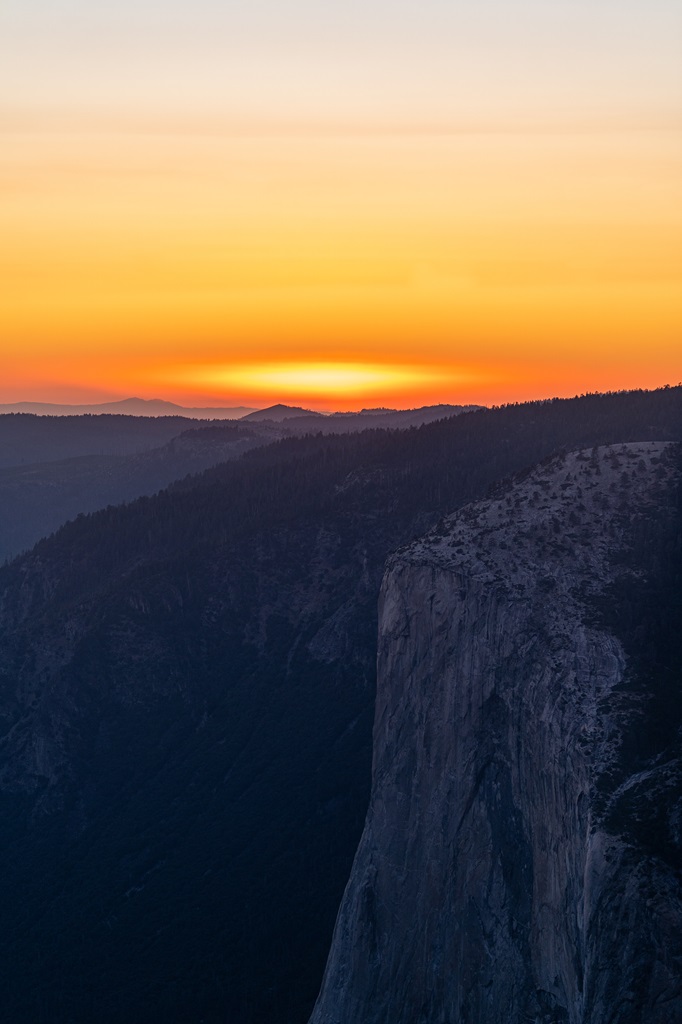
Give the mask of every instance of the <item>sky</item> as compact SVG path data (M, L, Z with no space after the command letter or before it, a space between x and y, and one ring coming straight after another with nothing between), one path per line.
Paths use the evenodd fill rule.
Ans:
M139 395L196 404L263 405L280 400L313 408L406 407L442 401L494 403L679 382L682 375L682 4L677 0L476 0L286 0L134 0L0 0L0 400L88 401Z

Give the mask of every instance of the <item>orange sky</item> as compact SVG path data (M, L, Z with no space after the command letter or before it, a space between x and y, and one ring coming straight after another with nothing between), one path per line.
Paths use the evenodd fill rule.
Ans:
M199 36L185 55L171 34L139 63L135 14L85 58L81 39L30 31L33 0L25 8L10 2L5 34L8 58L0 75L0 402L27 400L84 401L135 394L198 404L268 404L280 400L317 408L503 401L678 382L682 376L682 141L664 21L645 42L652 72L641 80L633 10L613 7L627 30L614 54L604 51L613 23L598 25L595 52L563 54L559 25L548 20L522 61L473 21L466 30L479 41L479 64L455 35L451 53L435 35L416 39L425 53L405 68L406 36L355 53L352 32L331 72L314 47L324 53L322 27L303 57L290 41L232 64ZM101 29L74 2L71 17L52 29L85 34ZM450 70L458 49L470 62ZM116 53L127 60L114 75Z

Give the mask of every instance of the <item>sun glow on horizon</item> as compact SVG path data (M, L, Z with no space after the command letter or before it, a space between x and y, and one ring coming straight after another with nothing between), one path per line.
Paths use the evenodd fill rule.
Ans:
M325 409L375 404L495 403L678 381L682 324L682 150L678 40L682 11L664 0L641 5L514 2L430 3L376 4L225 4L120 0L117 5L8 0L0 15L0 403L72 393L158 396L189 403L268 404L280 401Z
M195 387L256 397L265 395L290 400L300 398L356 399L374 395L398 395L410 393L424 386L451 385L471 379L471 375L451 368L431 368L413 365L390 365L375 363L317 361L313 362L281 362L187 367L174 372L168 379Z

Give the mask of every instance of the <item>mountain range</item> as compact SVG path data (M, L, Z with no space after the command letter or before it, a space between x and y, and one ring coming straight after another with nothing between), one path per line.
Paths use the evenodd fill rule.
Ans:
M78 404L49 403L24 401L16 403L0 404L0 414L20 413L47 416L102 415L121 415L157 417L178 416L195 419L238 419L254 410L248 407L188 407L160 399L144 399L132 397L131 398L102 403Z
M460 413L465 407L441 406L402 411L386 410L325 416L286 406L277 406L233 422L198 422L189 429L186 417L113 415L39 416L32 414L0 414L0 561L20 553L76 515L152 493L182 477L239 456L249 449L283 437L317 433L352 433L377 425L387 428L402 429Z
M255 409L248 407L189 407L161 399L143 399L133 397L109 402L77 405L26 401L0 404L0 415L15 414L26 414L42 416L79 416L122 415L140 417L181 417L201 420L246 419L253 421L268 420L279 423L292 418L323 419L325 414L281 403L262 409ZM331 417L364 418L371 416L394 416L406 420L413 418L415 422L421 422L419 409L408 410L376 409L363 410L359 413L330 413ZM476 406L441 405L428 408L433 412L431 418L450 415L462 411L469 411Z

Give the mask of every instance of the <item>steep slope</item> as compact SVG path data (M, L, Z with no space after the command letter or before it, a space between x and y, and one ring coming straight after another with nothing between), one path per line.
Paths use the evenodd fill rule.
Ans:
M680 456L678 445L634 443L556 457L494 499L468 506L391 559L382 587L372 795L365 828L339 915L325 978L310 1024L526 1024L672 1024L682 1018L682 711Z
M272 440L263 430L229 424L209 426L184 431L160 447L128 455L91 455L50 462L0 468L0 563L26 550L76 516L153 493L190 473L196 473L222 462L238 458L246 451ZM87 434L87 421L82 430Z

